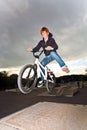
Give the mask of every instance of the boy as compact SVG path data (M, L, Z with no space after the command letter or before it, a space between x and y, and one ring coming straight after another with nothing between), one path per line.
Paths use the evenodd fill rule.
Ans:
M54 60L56 60L58 64L59 64L62 69L62 71L66 71L64 72L69 73L69 69L68 68L62 59L56 51L58 48L58 46L55 41L54 38L53 38L51 33L50 33L48 28L46 27L42 27L40 31L41 34L43 39L38 43L36 47L32 49L33 48L28 48L28 51L32 51L36 52L40 50L39 49L42 47L44 51L45 56L46 56L41 62L42 65L45 66L49 63Z

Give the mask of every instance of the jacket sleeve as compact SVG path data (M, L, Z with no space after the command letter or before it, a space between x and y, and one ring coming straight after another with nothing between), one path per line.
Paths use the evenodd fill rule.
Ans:
M50 43L52 44L50 44L54 49L55 50L59 49L58 48L58 46L54 39L52 38Z
M37 46L33 48L34 53L35 52L38 52L39 50L42 46L41 45L41 41L36 45Z

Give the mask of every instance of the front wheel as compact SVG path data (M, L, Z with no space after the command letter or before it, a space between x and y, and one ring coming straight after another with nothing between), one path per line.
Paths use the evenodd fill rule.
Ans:
M37 77L36 70L34 67L34 65L25 65L21 70L18 77L18 87L21 92L25 94L27 94L31 92L35 87L37 81Z

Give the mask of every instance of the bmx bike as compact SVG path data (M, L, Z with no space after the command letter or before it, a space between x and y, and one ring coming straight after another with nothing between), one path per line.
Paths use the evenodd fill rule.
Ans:
M23 93L26 94L30 93L32 90L39 86L39 81L42 74L43 77L43 85L40 87L44 87L42 86L44 85L48 92L51 93L55 87L56 80L55 76L51 70L46 66L45 67L40 63L39 58L43 52L43 49L38 55L32 51L34 58L35 56L35 60L34 64L28 64L24 65L24 66L20 71L18 76L18 80L17 81L19 90Z

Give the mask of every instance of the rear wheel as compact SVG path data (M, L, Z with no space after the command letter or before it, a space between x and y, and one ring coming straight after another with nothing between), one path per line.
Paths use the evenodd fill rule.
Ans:
M37 79L36 68L35 70L34 65L25 65L21 70L18 77L18 87L21 92L25 94L27 94L31 92L35 87L36 85Z
M54 93L55 89L56 79L54 74L52 73L53 74L48 74L48 77L46 81L46 87L48 92L50 93Z

